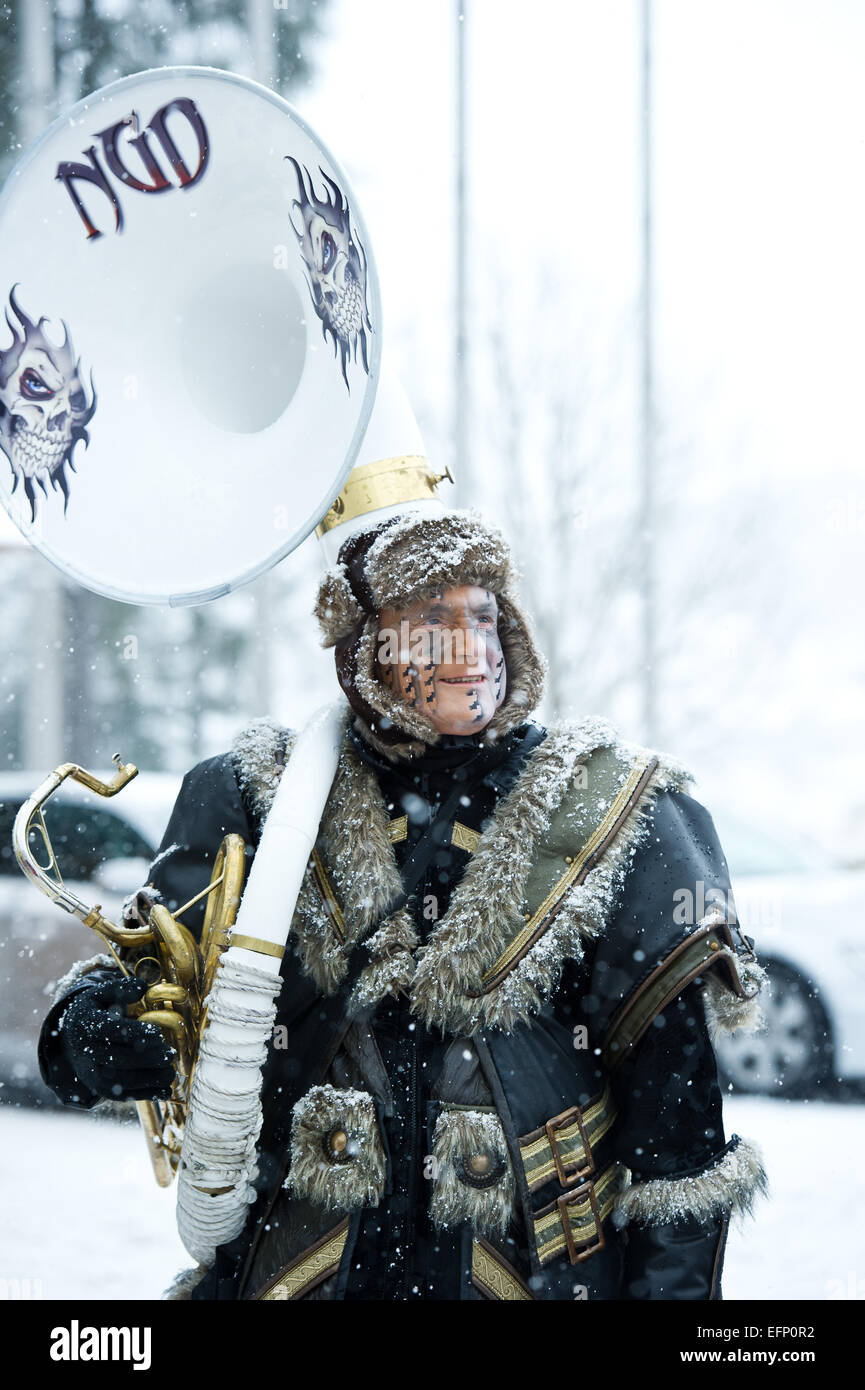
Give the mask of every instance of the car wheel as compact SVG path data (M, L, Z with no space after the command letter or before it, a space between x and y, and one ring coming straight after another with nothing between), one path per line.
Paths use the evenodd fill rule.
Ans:
M834 1051L830 1022L815 985L792 967L781 961L769 959L763 961L768 975L768 985L761 1002L766 1028L758 1033L741 1032L723 1036L715 1045L721 1082L741 1093L776 1095L780 1093L790 1098L812 1095L832 1080Z

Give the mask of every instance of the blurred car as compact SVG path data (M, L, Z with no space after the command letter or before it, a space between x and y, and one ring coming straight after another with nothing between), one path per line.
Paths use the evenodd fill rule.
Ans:
M0 1096L5 1102L53 1100L38 1074L37 1038L58 982L76 962L105 950L97 935L42 895L22 874L12 848L12 829L18 809L43 779L45 774L23 772L0 774L0 997ZM167 824L181 778L169 774L142 773L112 799L102 798L67 780L44 808L45 821L65 885L88 905L101 904L105 915L117 923L124 898L143 884Z
M723 1082L740 1092L805 1097L831 1090L836 1082L865 1078L865 949L861 921L865 872L834 867L813 847L788 844L720 812L712 814L730 868L738 922L744 933L754 938L759 961L768 969L769 987L763 1010L767 1028L756 1034L734 1034L715 1045Z

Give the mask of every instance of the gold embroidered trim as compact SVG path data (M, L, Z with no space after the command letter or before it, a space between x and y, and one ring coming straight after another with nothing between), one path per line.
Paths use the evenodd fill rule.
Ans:
M481 838L480 833L466 826L458 821L454 821L452 829L451 844L470 853L474 853Z
M313 850L310 860L313 882L331 919L335 931L340 942L344 942L346 937L346 924L340 906L332 888L321 857L317 851Z
M534 1301L533 1296L528 1289L497 1255L490 1246L475 1238L472 1247L472 1280L476 1287L493 1299L505 1301Z
M398 843L407 838L408 816L404 815L394 819L389 822L389 837L392 843Z
M548 1181L558 1172L555 1157L547 1132L543 1131L535 1138L528 1136L520 1140L520 1152L529 1188L531 1192ZM599 1099L581 1112L583 1128L590 1147L597 1145L613 1124L617 1113L609 1086L606 1086ZM579 1120L575 1118L572 1123L555 1131L555 1142L564 1168L581 1168L587 1159L591 1160L591 1152L587 1154L582 1135Z
M279 1275L263 1292L256 1296L256 1301L284 1301L295 1300L314 1282L319 1282L337 1270L341 1261L348 1234L348 1221L346 1218L318 1247L302 1254Z
M450 844L469 853L474 853L481 838L480 832L474 830L458 821L453 821ZM389 837L392 843L399 843L407 838L408 830L408 815L392 819L389 823Z
M546 916L579 877L587 863L622 817L632 797L654 760L643 758L634 763L626 780L605 814L579 853L526 924L482 977L482 986L485 987L500 974L506 971L516 957L522 954Z

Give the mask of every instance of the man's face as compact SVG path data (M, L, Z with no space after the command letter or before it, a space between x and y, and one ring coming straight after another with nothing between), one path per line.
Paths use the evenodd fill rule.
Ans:
M405 608L384 608L379 615L377 659L382 680L390 690L424 713L434 728L442 734L465 735L482 731L505 699L507 670L497 630L498 612L495 595L483 588L469 585L447 589L431 598L416 601Z

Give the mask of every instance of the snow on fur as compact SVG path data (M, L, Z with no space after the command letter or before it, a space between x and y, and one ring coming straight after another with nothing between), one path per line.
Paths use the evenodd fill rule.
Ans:
M509 590L516 582L516 573L508 546L500 530L485 523L476 511L453 510L436 516L409 513L397 523L383 531L370 548L364 567L365 575L377 608L402 604L413 598L435 593L453 584L476 584L496 592Z
M473 1109L443 1111L436 1123L433 1138L434 1178L429 1215L438 1228L454 1228L468 1220L476 1233L488 1237L505 1236L514 1211L516 1184L502 1125L497 1114ZM465 1161L478 1154L488 1154L496 1168L505 1165L501 1176L488 1187L474 1187L462 1177Z
M345 567L339 563L326 573L320 584L313 612L322 632L321 645L326 648L334 646L338 641L352 633L363 621L365 616L351 590Z
M210 1266L198 1265L179 1272L161 1296L162 1300L179 1301L189 1300L194 1290L206 1275Z
M591 717L552 725L497 808L442 917L420 949L408 909L387 917L403 888L389 832L389 818L374 771L359 759L347 735L321 827L320 848L345 920L346 938L341 940L308 874L304 881L291 929L304 967L325 995L335 992L344 978L351 946L366 938L370 959L353 988L349 1008L353 1014L373 1007L385 997L409 990L413 1011L429 1025L460 1035L490 1026L508 1031L535 1015L557 985L565 959L581 960L587 941L608 929L633 857L648 832L651 808L659 791L684 787L691 776L679 762L664 755L620 834L582 884L569 888L545 932L496 987L479 994L482 976L524 925L519 909L533 860L584 758L602 746L614 749L625 775L628 765L648 751L621 741L607 720ZM286 731L258 720L258 735L238 741L239 776L254 802L266 814L282 769L267 761L266 748L280 749ZM722 1031L755 1024L757 1001L736 999L715 972L707 975L706 1012L710 1028ZM759 965L740 964L747 992L760 987L764 972Z
M500 804L453 897L450 908L421 951L412 994L415 1009L430 1025L470 1034L487 1025L509 1031L535 1014L556 986L566 958L581 960L586 939L599 935L610 922L631 860L646 831L646 814L659 790L681 786L686 773L676 765L660 763L623 830L582 884L570 888L548 929L496 987L480 994L481 977L524 925L519 911L529 873L538 848L566 794L582 758L601 746L618 746L614 729L604 720L591 717L581 721L564 721L550 730L522 772L509 796Z
M418 938L411 912L407 907L389 917L365 944L371 958L369 964L364 967L353 987L349 1002L349 1014L356 1015L372 1008L384 999L408 992L415 969L414 951L418 945Z
M516 592L517 572L501 531L485 524L476 512L452 511L433 517L410 513L385 530L370 547L364 563L364 575L378 613L385 606L403 606L415 599L450 587L477 584L496 594L499 611L498 631L506 664L507 678L505 698L478 740L490 744L525 721L542 697L548 663L536 647L531 622L521 608ZM390 745L379 738L375 729L359 719L362 732L372 746L388 758L419 756L441 739L427 717L381 683L376 662L378 619L367 615L356 652L356 690L379 717L407 734L404 741ZM326 647L359 628L364 615L355 602L343 565L330 569L320 584L314 611L319 620Z
M705 1018L712 1043L737 1031L748 1033L758 1032L766 1027L761 1001L761 993L768 980L766 969L755 961L741 961L728 947L718 953L718 959L726 957L732 962L747 996L743 998L731 992L719 975L718 967L706 975L702 994Z
M56 1005L74 989L86 975L99 968L119 969L116 960L105 952L82 961L76 962L70 969L58 982L55 988L52 1000L52 1006Z
M614 1225L620 1228L632 1221L639 1225L656 1225L691 1217L703 1221L727 1214L741 1218L752 1214L757 1197L768 1195L769 1187L761 1149L757 1144L734 1135L732 1147L720 1158L698 1173L683 1177L659 1178L631 1185L616 1198L612 1216Z
M270 718L261 718L254 721L237 735L231 748L230 755L236 778L242 794L262 822L270 808L295 734Z
M347 1211L367 1205L377 1206L384 1192L386 1163L373 1097L366 1092L348 1088L342 1089L326 1084L313 1087L295 1104L292 1115L291 1166L284 1185L294 1196L307 1199L328 1209ZM333 1129L342 1129L347 1136L346 1161L334 1162L327 1157L326 1138Z

